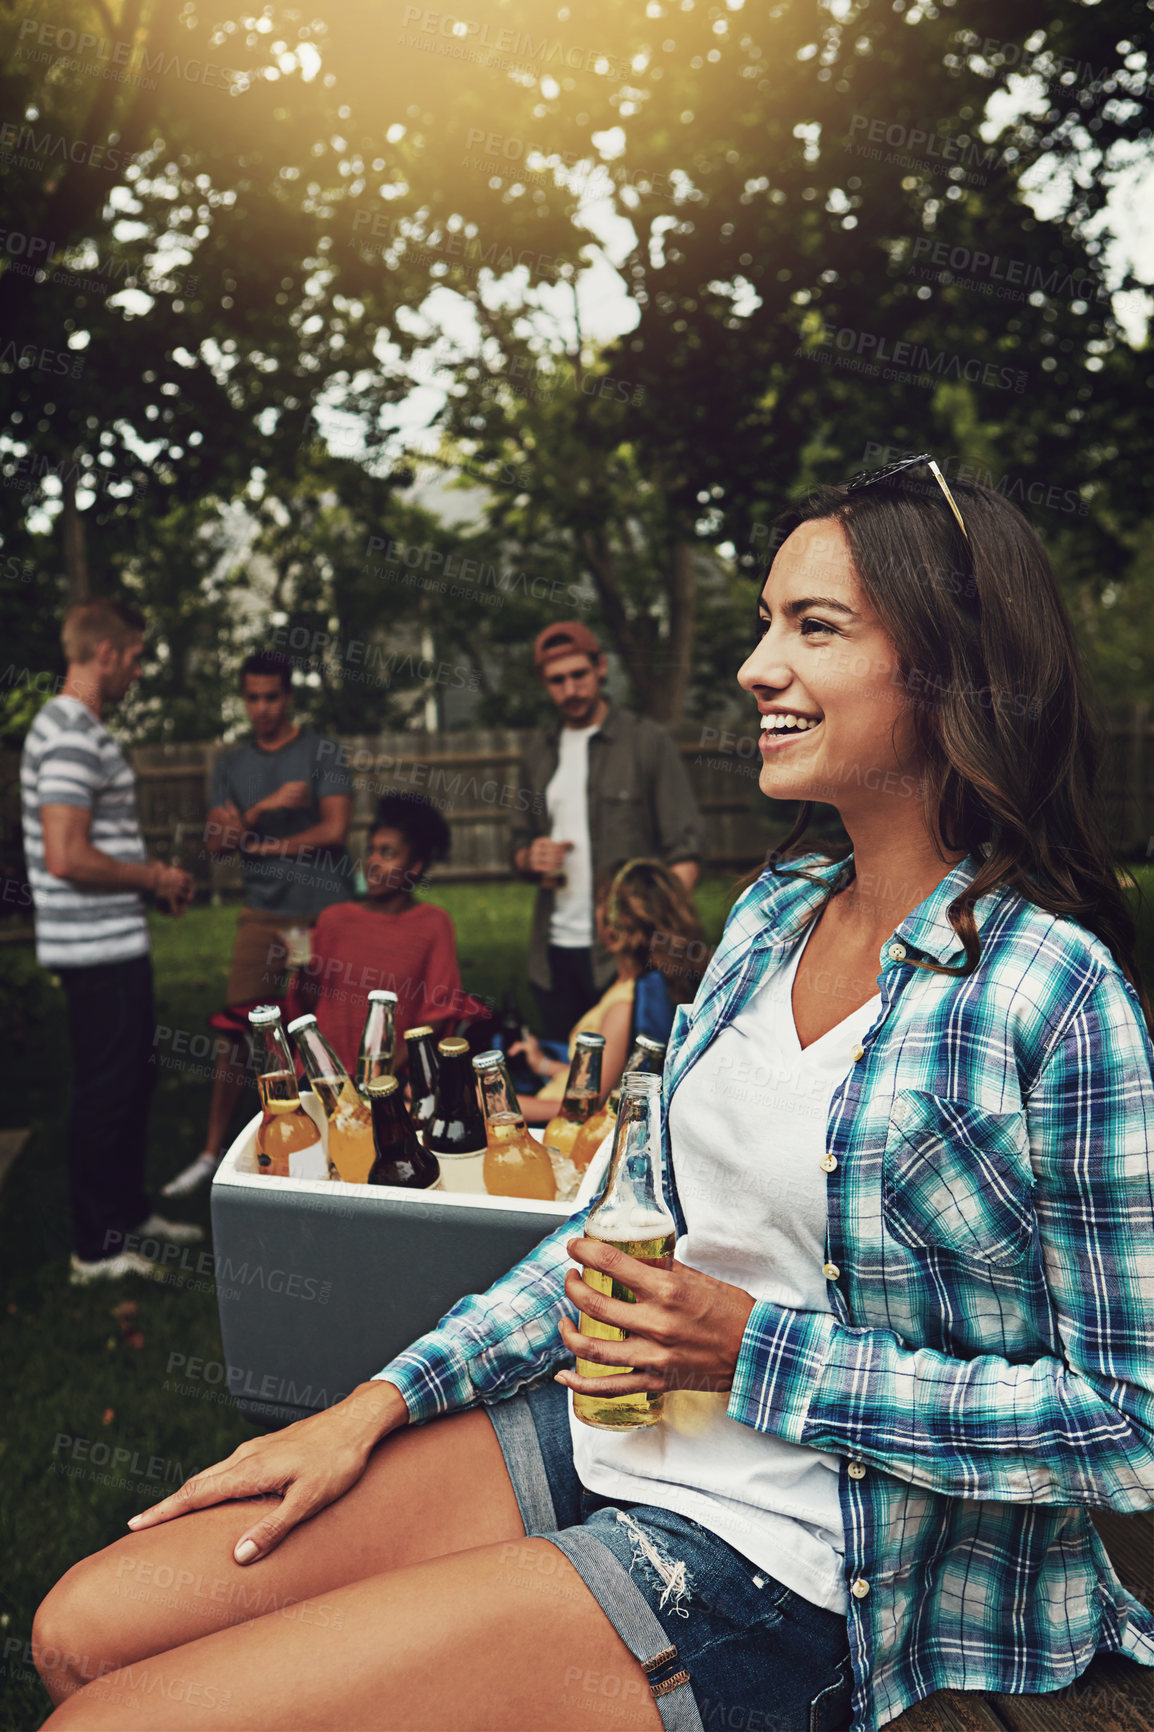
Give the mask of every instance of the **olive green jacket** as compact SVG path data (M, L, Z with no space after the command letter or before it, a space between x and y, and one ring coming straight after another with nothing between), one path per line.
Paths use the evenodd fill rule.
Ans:
M588 757L588 810L594 884L632 857L654 857L668 864L701 858L703 834L701 817L677 746L669 732L650 719L636 716L611 704L599 730L590 739ZM524 809L515 811L510 833L510 859L551 828L544 794L559 762L559 728L534 737L521 760L519 787L528 795ZM529 980L547 990L551 987L548 941L554 894L542 886L534 906L528 969ZM601 989L615 976L615 961L595 937L592 952L594 980Z

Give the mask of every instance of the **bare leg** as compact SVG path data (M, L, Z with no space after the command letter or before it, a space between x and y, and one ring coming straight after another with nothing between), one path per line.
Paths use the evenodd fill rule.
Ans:
M221 1152L235 1108L246 1084L247 1072L243 1059L237 1057L234 1062L234 1054L239 1054L240 1049L234 1042L227 1057L221 1055L216 1064L204 1149L216 1154Z
M51 1591L37 1613L32 1638L36 1666L53 1701L58 1703L98 1676L264 1614L294 1632L297 1601L425 1558L523 1537L524 1530L498 1442L486 1415L472 1411L395 1433L374 1450L364 1475L342 1498L293 1530L269 1556L245 1567L235 1564L231 1552L253 1514L248 1502L223 1504L123 1538L74 1566Z
M368 1578L306 1600L286 1614L272 1613L108 1675L75 1694L45 1722L52 1732L256 1732L447 1732L660 1732L661 1721L645 1675L565 1556L544 1540L523 1538L454 1554Z

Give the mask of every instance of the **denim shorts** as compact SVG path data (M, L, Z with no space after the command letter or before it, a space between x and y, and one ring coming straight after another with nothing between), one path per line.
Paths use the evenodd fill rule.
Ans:
M566 1392L549 1377L486 1409L501 1446L527 1535L547 1539L567 1556L647 1676L666 1732L842 1732L849 1726L852 1685L846 1618L813 1604L760 1571L730 1545L693 1520L655 1506L614 1501L588 1492L578 1480L573 1461ZM621 1681L590 1672L573 1687L620 1694Z

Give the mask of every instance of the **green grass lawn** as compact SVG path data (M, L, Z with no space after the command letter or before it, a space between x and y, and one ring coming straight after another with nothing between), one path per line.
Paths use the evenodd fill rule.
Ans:
M0 1732L34 1732L51 1708L24 1655L35 1606L71 1563L122 1534L128 1516L164 1495L191 1472L223 1457L254 1431L218 1387L206 1382L196 1399L180 1392L187 1386L169 1367L175 1353L219 1364L223 1358L214 1293L129 1282L77 1290L67 1284L69 1233L63 1150L69 1068L62 995L36 965L29 946L0 948L0 1038L8 1061L0 1124L33 1126L33 1135L0 1193L0 1256L5 1305L0 1320L5 1390L10 1392L0 1446L0 1523L7 1563L0 1584L0 1632L5 1642ZM529 1021L534 1007L523 977L533 891L523 885L443 886L431 898L453 914L465 988L498 999L512 985ZM194 908L182 922L153 921L158 1025L203 1035L207 1014L222 1004L236 907ZM155 1190L201 1148L210 1083L192 1067L161 1070L153 1111L149 1183ZM717 939L730 899L729 879L705 881L697 897L709 938ZM1145 895L1140 958L1148 980L1154 980L1154 866L1135 870ZM172 1214L209 1226L208 1196L169 1205Z

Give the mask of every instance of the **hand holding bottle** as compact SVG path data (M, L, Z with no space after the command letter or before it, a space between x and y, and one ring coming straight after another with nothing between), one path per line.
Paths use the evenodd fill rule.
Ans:
M633 1304L593 1291L577 1270L569 1270L565 1283L566 1296L586 1316L626 1332L624 1341L602 1340L581 1334L567 1317L559 1325L566 1347L583 1360L617 1366L626 1358L634 1369L625 1374L587 1378L570 1369L558 1373L556 1380L575 1392L598 1397L675 1389L728 1390L732 1383L746 1325L755 1302L751 1294L673 1260L669 1270L653 1266L595 1239L579 1238L569 1242L568 1251L576 1263L599 1272L637 1295Z

